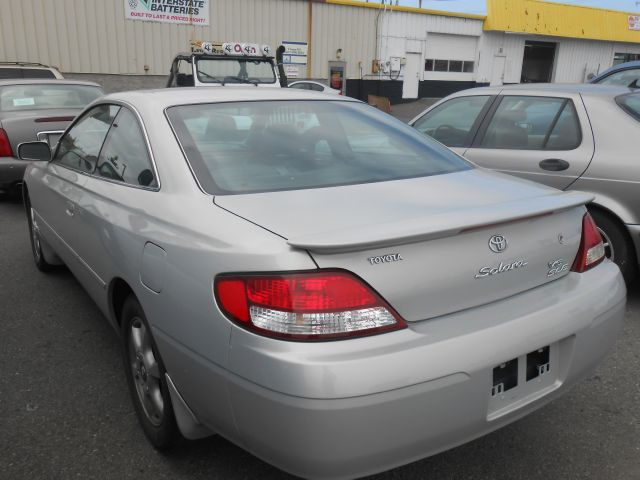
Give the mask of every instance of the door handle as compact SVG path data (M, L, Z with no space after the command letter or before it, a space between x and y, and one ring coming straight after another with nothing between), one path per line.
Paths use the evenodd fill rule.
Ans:
M73 203L69 202L67 202L67 209L66 207L65 213L69 216L73 217L75 214L75 206Z
M549 171L560 171L567 170L570 165L567 161L560 159L544 159L539 164L540 168Z

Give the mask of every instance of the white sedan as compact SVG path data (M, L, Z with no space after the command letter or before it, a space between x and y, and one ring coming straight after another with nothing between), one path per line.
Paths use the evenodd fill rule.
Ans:
M294 88L298 89L315 91L320 92L338 95L342 95L342 92L340 90L332 88L319 82L306 80L292 82L287 86L290 88Z

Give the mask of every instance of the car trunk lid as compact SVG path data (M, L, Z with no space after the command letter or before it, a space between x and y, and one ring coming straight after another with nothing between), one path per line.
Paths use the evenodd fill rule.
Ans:
M421 320L461 310L505 298L561 277L567 274L578 249L585 203L592 199L589 195L575 192L565 193L536 184L476 169L469 171L423 178L329 188L215 197L216 204L284 237L293 248L306 249L320 268L342 268L357 274L372 286L408 321Z
M47 110L33 111L11 112L11 116L2 118L0 122L0 127L4 129L8 137L15 156L17 156L17 148L20 143L39 140L46 141L53 147L61 134L80 111L82 109L49 109Z

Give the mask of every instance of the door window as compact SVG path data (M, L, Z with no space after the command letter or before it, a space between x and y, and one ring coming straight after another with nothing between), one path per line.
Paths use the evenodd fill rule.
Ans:
M491 96L467 96L452 99L440 105L427 113L415 122L413 126L419 131L434 138L449 147L461 147L468 146L471 140L470 135L474 123L489 100Z
M53 161L58 164L77 170L88 173L92 172L110 126L120 107L115 105L103 105L95 107L88 111L61 139Z
M481 141L480 146L485 148L535 150L568 150L576 148L580 143L581 138L578 118L573 104L569 99L545 97L505 96L502 100L488 126L485 134Z
M149 155L145 138L136 118L132 112L126 108L122 108L114 120L98 160L95 174L101 177L139 187L150 187L155 189L158 185Z

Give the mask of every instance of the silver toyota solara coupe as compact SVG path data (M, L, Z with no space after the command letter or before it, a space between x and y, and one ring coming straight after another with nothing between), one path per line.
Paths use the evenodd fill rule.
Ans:
M24 175L24 196L35 262L42 271L65 263L121 335L127 380L141 425L153 446L164 450L182 435L190 440L217 433L285 471L311 478L347 478L382 471L456 446L517 420L557 397L592 371L615 341L623 320L626 292L619 268L605 257L601 238L585 207L591 195L559 190L475 167L440 144L378 110L355 100L299 90L228 88L167 90L111 94L91 104L62 136L53 154L46 143L30 142L18 147L22 159L34 160Z

